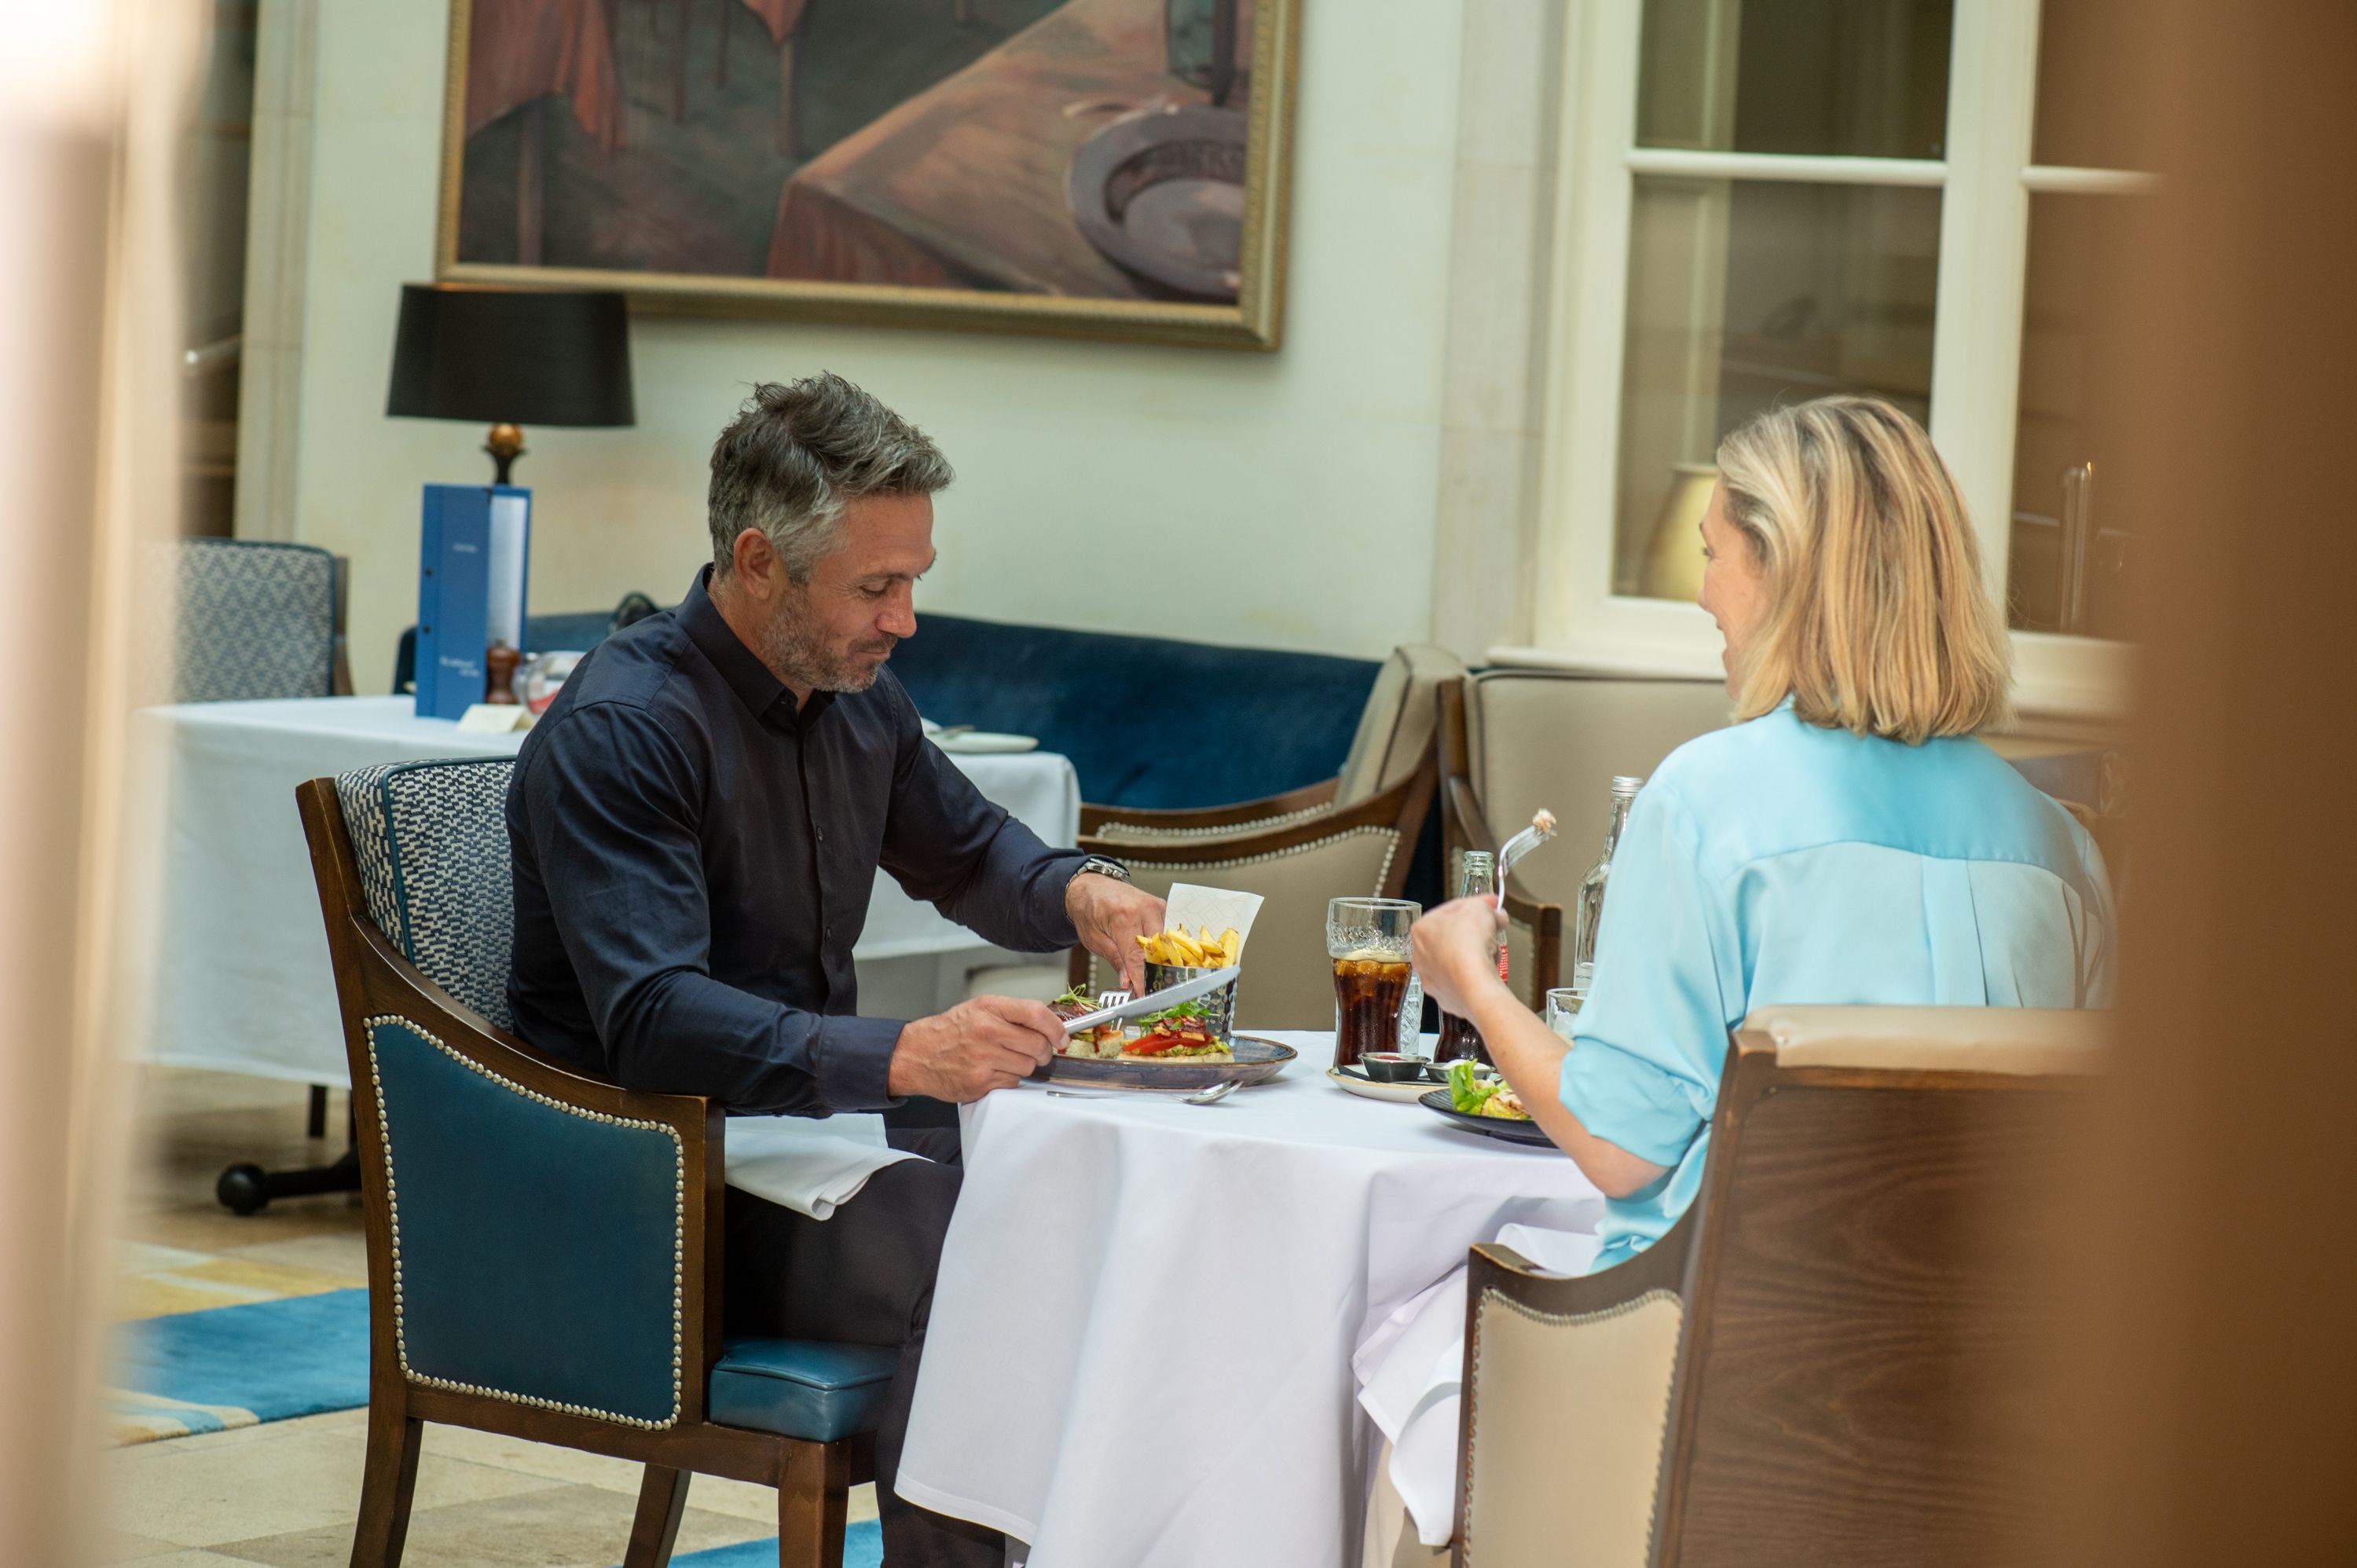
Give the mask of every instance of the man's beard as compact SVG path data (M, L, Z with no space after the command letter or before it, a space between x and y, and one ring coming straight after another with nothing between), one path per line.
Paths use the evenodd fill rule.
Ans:
M789 600L765 626L760 654L765 664L784 682L815 691L858 693L873 686L882 664L863 662L856 655L882 653L888 658L899 639L888 637L856 642L842 653L829 649L813 618L800 613Z

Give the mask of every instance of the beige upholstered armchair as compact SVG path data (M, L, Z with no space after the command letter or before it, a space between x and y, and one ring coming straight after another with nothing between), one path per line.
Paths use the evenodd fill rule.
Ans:
M1163 837L1228 838L1347 811L1407 782L1432 752L1438 687L1465 674L1465 666L1449 650L1428 645L1412 644L1397 647L1382 666L1362 713L1351 748L1337 776L1280 795L1203 809L1156 810L1082 804L1080 833L1112 843Z
M1509 975L1516 992L1535 1009L1565 972L1572 908L1579 882L1599 849L1613 775L1647 775L1678 745L1727 723L1729 701L1719 682L1588 677L1554 671L1495 668L1442 686L1439 716L1440 791L1448 884L1454 888L1458 857L1467 848L1493 852L1542 806L1555 811L1563 825L1557 841L1536 851L1510 875L1507 891Z
M1327 904L1335 896L1397 897L1432 799L1435 771L1428 744L1425 757L1406 779L1360 804L1230 836L1081 837L1081 848L1123 859L1137 885L1162 895L1175 883L1188 882L1258 893L1264 897L1238 984L1237 1022L1248 1027L1311 1029L1330 1026L1335 999L1324 934ZM1076 948L1071 958L1071 981L1094 992L1113 983L1103 963Z
M2024 1558L2023 1509L2057 1413L2035 1364L2057 1305L2040 1291L2051 1252L2068 1244L2056 1180L2107 1022L2101 1013L2008 1009L1789 1008L1756 1011L1734 1037L1699 1200L1661 1242L1629 1262L1584 1278L1542 1275L1505 1248L1474 1248L1469 1286L1456 1568L1573 1563L1607 1568L1798 1568L1838 1561L1958 1566Z
M1159 893L1180 881L1258 892L1266 901L1255 925L1238 995L1239 1022L1254 1028L1320 1028L1332 1020L1333 994L1323 934L1327 902L1338 896L1398 896L1432 799L1436 775L1434 738L1438 688L1463 674L1463 664L1443 649L1412 644L1396 649L1382 668L1341 770L1335 778L1283 795L1201 811L1148 811L1082 806L1081 847L1126 863L1138 885ZM1072 982L1094 990L1111 983L1103 966L1076 949L1071 961Z

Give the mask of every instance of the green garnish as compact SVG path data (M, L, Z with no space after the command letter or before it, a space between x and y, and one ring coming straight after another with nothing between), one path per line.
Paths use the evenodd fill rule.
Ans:
M1495 1081L1486 1081L1478 1077L1478 1066L1471 1058L1464 1058L1452 1063L1448 1072L1448 1088L1452 1107L1458 1112L1470 1114L1480 1114L1483 1105L1499 1091L1500 1084Z
M1082 987L1075 985L1050 1003L1051 1007L1060 1007L1070 1005L1079 1007L1085 1011L1094 1011L1093 998Z
M1146 1014L1142 1023L1151 1028L1157 1024L1169 1024L1172 1018L1210 1018L1212 1010L1206 1007L1199 998L1190 1002L1176 1002L1157 1014Z

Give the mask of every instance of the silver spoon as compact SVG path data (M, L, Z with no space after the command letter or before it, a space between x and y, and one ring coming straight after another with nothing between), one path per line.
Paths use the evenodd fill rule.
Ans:
M1046 1090L1049 1097L1089 1100L1111 1100L1134 1099L1142 1094L1159 1097L1175 1095L1173 1090L1081 1091L1054 1088ZM1229 1079L1200 1091L1178 1097L1184 1103L1195 1105L1217 1104L1242 1086L1238 1080Z

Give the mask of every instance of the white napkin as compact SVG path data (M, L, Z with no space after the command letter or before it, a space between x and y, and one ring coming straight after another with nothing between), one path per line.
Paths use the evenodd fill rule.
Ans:
M1249 940L1252 926L1264 901L1260 895L1175 883L1167 896L1166 929L1182 929L1191 936L1206 926L1215 938L1232 927L1240 933L1239 953Z
M1445 1545L1453 1532L1468 1272L1461 1265L1397 1309L1361 1343L1351 1361L1360 1388L1359 1402L1393 1445L1388 1473L1425 1545ZM1585 1274L1601 1244L1595 1232L1567 1232L1509 1223L1495 1238L1547 1273Z
M875 1172L899 1161L922 1157L888 1145L882 1116L875 1114L838 1114L824 1118L781 1116L729 1117L726 1124L724 1165L726 1184L823 1221L857 1194Z

